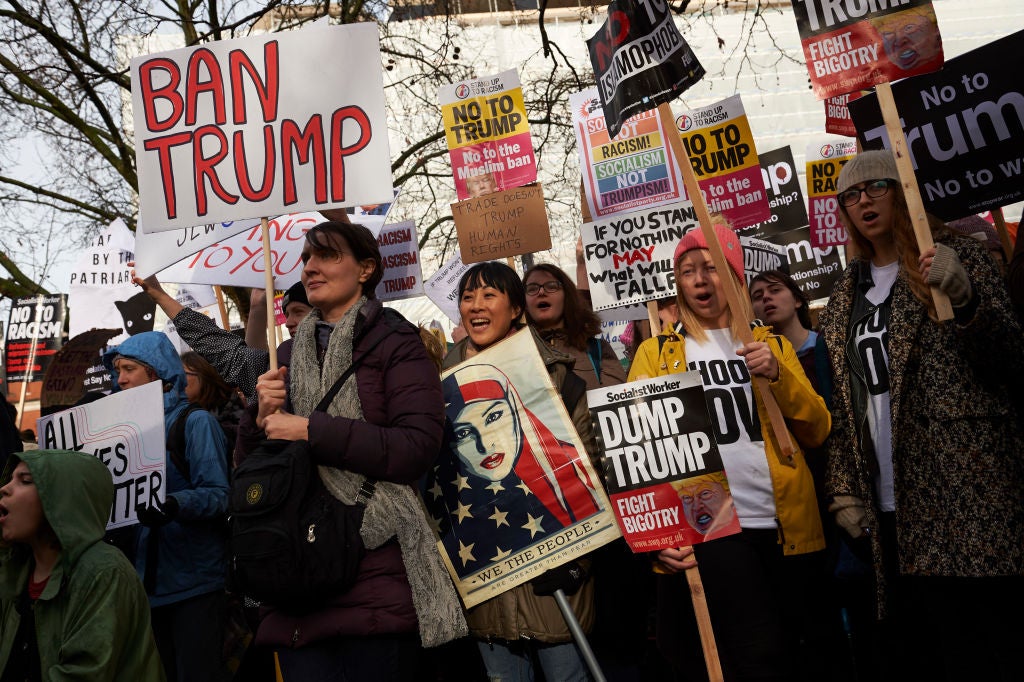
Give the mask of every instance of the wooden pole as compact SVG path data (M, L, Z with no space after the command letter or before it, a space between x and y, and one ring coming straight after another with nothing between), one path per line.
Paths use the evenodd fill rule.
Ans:
M220 286L215 286L213 287L217 301L222 324L224 329L230 331L230 324L222 290Z
M261 224L265 274L265 294L267 313L267 328L269 363L271 371L276 371L278 367L276 351L277 347L275 330L276 324L274 309L274 289L273 272L270 243L269 223L267 217L261 217Z
M923 253L933 247L934 243L910 156L909 149L889 83L885 82L876 85L878 100L901 182L919 250ZM930 286L938 321L953 319L953 311L948 297L937 286Z
M674 118L668 103L663 103L657 108L665 131L670 131L668 138L682 172L684 183L688 196L696 211L702 233L708 246L716 272L727 273L731 271L713 227L712 221L687 153L676 130ZM769 417L771 429L779 445L778 454L780 462L785 466L794 466L793 457L795 450L783 417L766 378L751 376L752 383L761 397ZM739 297L746 294L731 276L720 277L730 311L735 316L742 310ZM740 341L745 344L754 342L754 337L747 325L741 325Z
M655 337L661 332L661 325L658 313L658 308L657 301L649 301L647 304L647 310L651 327L651 336Z
M1013 254L1013 245L1011 242L1004 214L1002 208L996 208L991 211L996 228L1003 248L1006 261L1008 263L1012 260Z
M701 643L710 682L723 682L723 676L714 633L710 620L710 616L698 566L684 570L689 587L694 610L696 616Z

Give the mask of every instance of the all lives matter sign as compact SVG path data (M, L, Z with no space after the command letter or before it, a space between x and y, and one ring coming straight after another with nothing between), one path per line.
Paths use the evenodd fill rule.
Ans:
M632 550L637 553L695 544L739 532L740 528L705 400L700 373L693 371L622 384L611 388L588 391L587 397L596 431L601 437L608 493L623 535Z

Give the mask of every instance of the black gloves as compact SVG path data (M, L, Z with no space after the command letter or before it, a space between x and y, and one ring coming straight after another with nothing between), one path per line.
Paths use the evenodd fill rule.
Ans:
M535 594L539 596L552 596L556 590L561 589L568 596L575 594L588 578L586 572L575 560L552 569L530 581Z
M172 496L168 495L161 505L158 501L156 506L148 506L141 504L136 507L136 511L140 524L149 527L159 527L165 525L171 521L177 516L179 509L179 505L176 499Z

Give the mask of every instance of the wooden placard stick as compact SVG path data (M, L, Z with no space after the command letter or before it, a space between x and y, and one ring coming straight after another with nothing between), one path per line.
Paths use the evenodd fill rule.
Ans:
M661 330L661 325L658 310L658 305L657 301L650 301L646 303L649 320L649 323L651 327L651 337L657 337Z
M687 194L695 209L701 230L709 249L713 264L718 272L727 273L731 270L712 226L712 221L687 153L676 130L674 118L668 103L662 103L658 108L662 124L666 131L672 131L667 135L674 154L681 169ZM752 376L751 381L761 397L769 417L771 427L780 448L776 451L783 466L794 466L793 457L795 450L783 417L766 378ZM721 280L729 308L734 316L742 309L739 298L746 294L731 277L723 276ZM741 325L740 341L745 344L754 342L753 334L747 325Z
M689 587L703 652L710 682L723 682L723 675L714 634L701 578L698 566L684 570Z
M220 317L224 329L230 331L230 326L226 307L222 290L220 286L215 285L213 288L217 300Z
M1001 207L992 210L991 213L1003 248L1006 261L1008 263L1012 260L1013 254L1013 245L1011 242L1004 214Z
M261 217L261 224L262 240L265 275L265 294L267 314L267 328L269 363L271 371L276 371L278 367L276 351L277 347L276 338L276 320L274 312L274 291L273 268L270 246L270 240L269 223L267 217Z
M932 235L909 153L909 149L889 82L876 84L876 93L899 175L919 250L923 253L934 245ZM930 286L938 321L953 319L953 311L948 297L936 286Z

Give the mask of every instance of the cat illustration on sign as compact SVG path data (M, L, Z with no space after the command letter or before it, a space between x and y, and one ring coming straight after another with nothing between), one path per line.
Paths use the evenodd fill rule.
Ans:
M142 291L124 301L113 301L123 319L125 332L129 335L134 335L144 332L152 331L154 326L155 310L156 305L155 301Z

